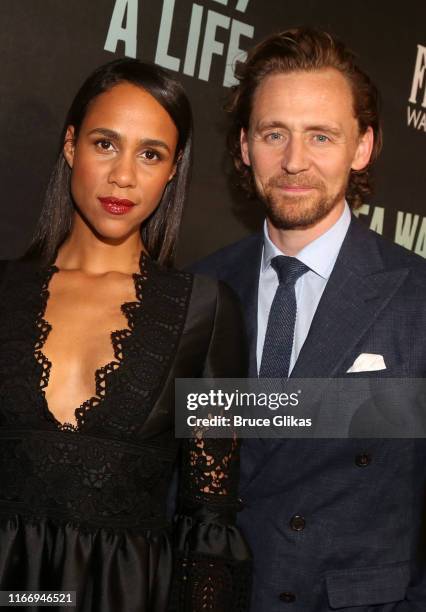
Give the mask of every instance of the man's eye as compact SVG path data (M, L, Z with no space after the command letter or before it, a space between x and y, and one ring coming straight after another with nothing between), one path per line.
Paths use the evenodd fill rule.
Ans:
M314 136L314 138L315 140L320 143L324 143L329 142L329 138L326 135L322 134L318 134Z
M280 133L276 132L272 132L265 135L265 137L266 141L271 142L278 142L282 139L282 135Z

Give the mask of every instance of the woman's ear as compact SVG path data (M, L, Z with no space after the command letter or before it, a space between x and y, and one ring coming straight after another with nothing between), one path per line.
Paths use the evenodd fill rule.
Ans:
M183 153L181 150L178 155L171 171L167 182L170 182L174 177L176 173L178 165L182 159Z
M63 152L65 158L70 168L72 168L73 164L75 148L75 131L74 126L70 125L67 129L64 141Z

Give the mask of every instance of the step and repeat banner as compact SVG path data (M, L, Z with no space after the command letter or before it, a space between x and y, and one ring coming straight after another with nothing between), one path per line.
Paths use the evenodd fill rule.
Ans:
M359 211L360 216L374 230L424 257L426 253L426 3L420 0L392 4L384 0L297 0L77 0L0 0L1 114L1 136L0 159L1 188L0 258L16 257L23 253L30 239L41 205L49 174L59 146L59 138L66 111L81 82L97 66L118 57L136 57L167 68L182 81L192 102L195 120L195 163L192 187L180 239L178 264L186 264L261 227L262 214L258 203L247 200L233 188L225 142L227 122L223 107L230 86L234 83L233 64L254 44L272 32L300 25L321 27L339 36L358 54L360 63L378 85L383 99L384 151L376 167L376 193Z

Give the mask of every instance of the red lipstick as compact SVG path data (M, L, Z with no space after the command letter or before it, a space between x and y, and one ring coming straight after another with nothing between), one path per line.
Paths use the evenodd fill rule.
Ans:
M99 201L106 212L115 215L123 215L129 212L135 205L135 203L127 199L121 199L113 197L98 197Z

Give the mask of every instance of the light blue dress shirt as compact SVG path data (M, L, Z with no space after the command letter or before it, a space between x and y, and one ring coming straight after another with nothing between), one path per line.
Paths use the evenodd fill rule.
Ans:
M333 268L350 223L351 217L349 206L345 203L344 211L335 224L326 232L305 247L295 257L311 269L296 281L295 288L297 311L294 336L289 372L292 371L306 338L319 302ZM259 371L270 309L278 286L278 276L270 264L273 257L280 255L285 255L270 239L265 220L264 229L264 243L259 280L258 303L257 369Z

